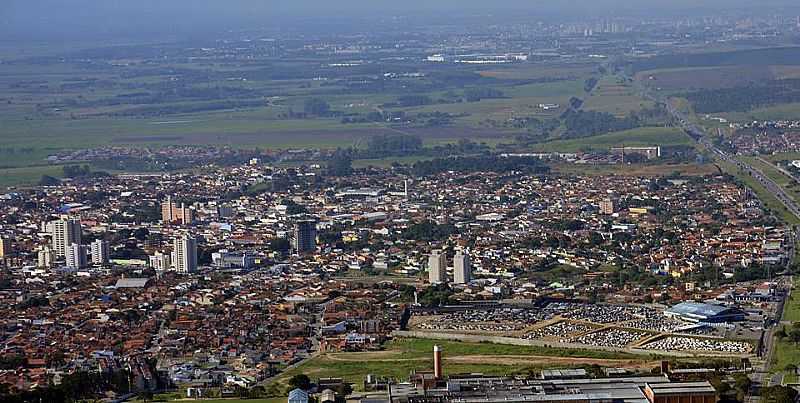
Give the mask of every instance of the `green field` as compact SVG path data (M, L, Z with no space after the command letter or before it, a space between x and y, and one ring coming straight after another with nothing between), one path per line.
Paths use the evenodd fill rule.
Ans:
M604 76L589 96L585 97L583 109L610 113L620 117L625 117L631 112L637 111L646 108L652 108L654 103L640 97L634 87L623 79L616 76Z
M756 120L792 120L800 117L800 103L788 103L790 104L785 104L755 109L747 112L729 112L718 114L730 120L744 122Z
M192 402L215 403L285 403L287 399L286 397L255 399L230 398L204 399L188 399L181 396L177 396L174 394L166 394L164 395L156 395L154 400L149 400L149 402L157 401L169 401ZM135 402L143 402L139 398L132 401Z
M575 152L583 150L607 150L613 147L630 146L665 146L688 145L693 144L692 140L679 129L670 127L644 127L630 130L583 138L567 140L559 140L542 143L535 146L535 150L545 152Z
M793 291L790 298L786 302L784 307L783 318L781 318L785 321L794 322L800 322L800 284L795 283ZM795 278L795 282L800 282L800 278Z
M30 167L3 169L0 169L0 188L13 186L28 185L37 183L43 175L58 177L62 176L63 171L61 166L37 166L35 167Z
M336 353L324 354L313 359L297 368L286 372L275 380L283 386L291 376L303 373L313 378L326 377L341 377L355 385L355 389L359 390L365 376L369 374L405 379L415 370L424 371L432 369L431 353L434 345L443 347L444 369L445 374L468 373L502 374L527 373L550 367L575 367L603 363L610 365L649 365L650 361L646 357L629 354L598 351L503 345L486 343L468 343L421 339L396 339L387 343L385 351L360 353Z

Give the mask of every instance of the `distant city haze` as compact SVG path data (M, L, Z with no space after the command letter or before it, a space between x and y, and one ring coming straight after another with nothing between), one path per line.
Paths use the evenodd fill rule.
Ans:
M624 16L660 17L666 13L686 15L701 11L723 14L750 9L757 13L766 10L781 16L781 9L799 9L798 2L790 0L708 0L704 1L674 0L570 0L551 1L531 0L408 0L404 1L374 0L298 0L294 1L254 0L2 0L0 6L0 41L38 40L79 38L87 39L151 37L155 35L199 35L216 33L224 30L255 29L283 24L295 29L299 19L345 20L349 18L405 16L422 18L429 14L439 16L462 16L479 13L513 16L518 19L561 18L596 16L601 17Z

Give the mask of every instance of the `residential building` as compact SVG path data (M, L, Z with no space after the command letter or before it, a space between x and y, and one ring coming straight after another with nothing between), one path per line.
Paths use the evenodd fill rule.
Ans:
M98 239L90 244L91 260L92 264L99 265L105 265L109 263L110 253L109 246L108 242Z
M614 214L615 210L615 204L613 200L609 199L604 199L599 203L600 213L606 215L610 215Z
M174 238L173 244L172 263L175 271L183 274L192 273L197 270L197 242L195 238L187 234Z
M37 253L37 266L40 268L52 268L55 262L56 258L55 253L50 246L42 246Z
M299 254L312 252L316 250L316 220L300 220L295 223L294 234L294 249Z
M49 223L48 228L52 237L52 247L57 257L65 257L69 248L72 244L80 244L82 231L80 221L76 219L67 217L64 217L60 219Z
M168 196L166 200L162 204L161 208L162 220L165 224L171 224L176 223L184 225L189 225L193 223L194 219L194 211L183 203L179 205L173 201L172 197Z
M156 252L155 255L149 257L149 266L158 271L165 271L170 270L172 265L171 260L171 256L172 255L160 252Z
M462 250L458 250L455 255L454 260L454 284L464 284L469 283L472 279L472 266L469 254Z
M447 283L447 275L446 270L447 266L446 261L446 256L441 250L434 250L429 257L428 262L429 282L432 284L443 283Z
M67 248L66 255L66 266L70 268L78 269L82 269L88 267L88 262L87 255L88 249L86 246L74 243Z

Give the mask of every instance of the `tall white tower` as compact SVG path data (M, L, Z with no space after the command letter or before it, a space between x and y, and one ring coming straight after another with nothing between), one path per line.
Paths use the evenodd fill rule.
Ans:
M108 264L110 255L109 246L108 242L104 241L99 238L90 244L91 250L91 262L96 265L104 265Z
M447 283L446 268L446 255L439 250L434 250L429 257L428 262L429 282L432 284Z
M472 267L470 258L469 254L464 252L463 250L459 249L456 253L454 259L454 284L464 284L469 283L472 279Z
M173 244L172 261L175 271L183 274L192 273L197 270L197 242L195 238L187 234L174 239Z
M67 217L63 217L60 219L52 222L48 225L52 238L52 248L57 257L66 257L68 248L73 244L81 244L81 225L79 220Z

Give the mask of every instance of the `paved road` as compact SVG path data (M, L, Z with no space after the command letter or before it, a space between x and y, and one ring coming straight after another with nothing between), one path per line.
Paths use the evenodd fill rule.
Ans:
M734 165L744 172L746 172L758 182L787 208L787 209L800 220L800 205L777 184L768 177L761 171L727 153L718 147L707 137L702 129L690 121L686 115L668 102L662 100L648 92L646 89L642 89L642 95L646 98L665 106L667 110L680 124L682 129L694 139L713 153L714 157L720 160Z

